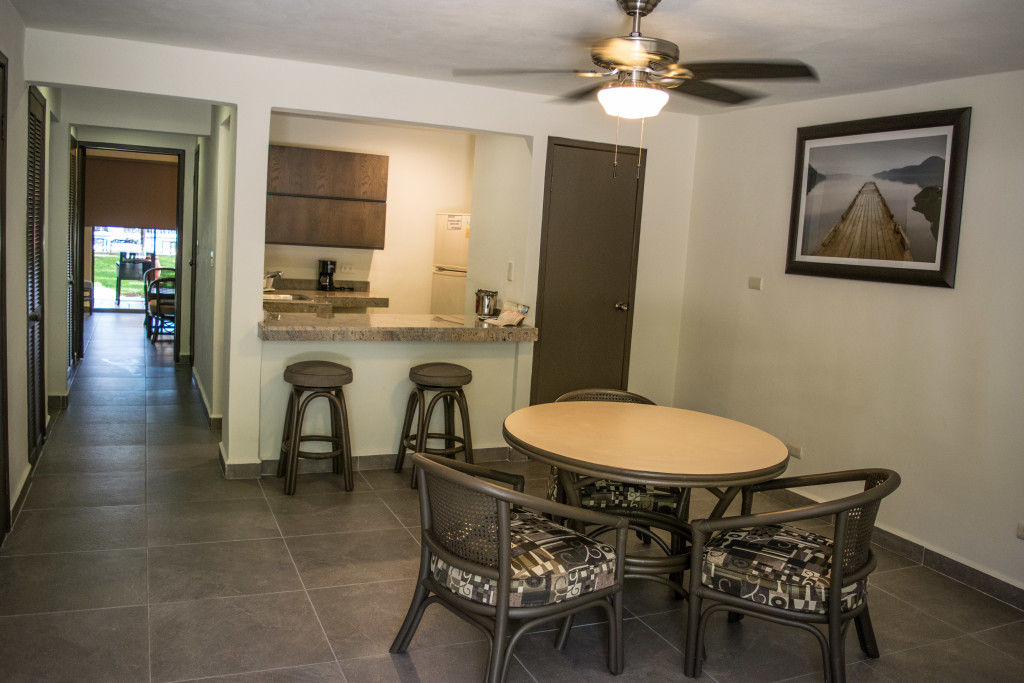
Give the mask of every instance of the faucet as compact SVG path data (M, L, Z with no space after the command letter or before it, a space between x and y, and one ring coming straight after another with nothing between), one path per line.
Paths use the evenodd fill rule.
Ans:
M273 272L267 273L264 275L264 279L274 278L279 277L283 275L283 271L277 271Z

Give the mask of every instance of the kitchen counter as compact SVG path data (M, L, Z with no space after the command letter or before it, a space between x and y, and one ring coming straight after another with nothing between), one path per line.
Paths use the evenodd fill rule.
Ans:
M327 318L334 312L349 313L364 313L368 307L385 308L389 306L389 298L369 291L324 291L313 289L276 289L270 292L264 292L265 295L290 295L304 297L296 300L263 300L263 309L275 313L314 313Z
M536 342L539 331L533 326L503 327L481 322L474 315L464 316L424 314L372 314L340 313L328 318L322 317L315 312L268 314L267 319L259 323L259 337L265 341L309 341L313 342L336 341L435 342ZM320 294L360 294L357 292L324 292Z

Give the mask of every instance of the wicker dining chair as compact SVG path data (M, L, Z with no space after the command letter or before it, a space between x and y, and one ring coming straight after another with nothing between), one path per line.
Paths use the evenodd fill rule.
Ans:
M688 503L688 498L683 490L671 490L647 485L627 483L601 479L581 479L576 486L582 507L594 509L639 509L673 515L677 505ZM656 405L653 401L641 395L621 390L607 389L583 389L569 392L558 397L554 402L583 401L596 401ZM548 499L565 503L565 491L561 489L557 468L552 465L548 480Z
M504 681L514 649L521 636L541 623L564 619L555 644L560 650L567 641L571 624L570 615L595 605L604 609L609 623L608 668L615 675L623 669L622 603L627 525L626 520L591 510L570 507L522 493L523 478L455 460L421 454L412 455L417 470L422 529L421 560L417 585L406 617L389 651L405 653L427 606L436 602L483 631L490 639L490 652L484 679L487 683ZM611 545L579 534L544 517L544 513L589 524L606 525L615 528L615 541ZM514 491L491 483L486 479L514 486ZM519 622L513 631L510 619Z
M733 622L747 615L803 629L815 636L821 648L825 680L831 683L845 682L845 635L851 620L855 624L861 649L872 659L880 656L868 612L868 576L877 564L869 546L880 501L900 485L900 475L888 469L863 469L776 479L743 489L742 515L711 520L693 520L688 622L685 651L685 674L692 678L700 677L704 655L703 639L709 616L719 611L728 611ZM863 491L833 500L780 511L750 514L754 494L765 491L847 483L863 482ZM788 524L821 517L832 517L835 537L831 538ZM702 600L714 600L702 611ZM827 625L824 634L815 624Z

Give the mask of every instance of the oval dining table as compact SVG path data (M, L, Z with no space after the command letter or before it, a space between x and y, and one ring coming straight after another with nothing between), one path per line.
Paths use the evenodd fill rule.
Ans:
M785 471L788 464L788 448L778 438L747 424L714 415L672 407L603 401L573 401L532 405L514 412L504 420L503 435L508 444L532 459L557 467L569 504L581 505L575 484L579 476L673 489L708 488L720 498L710 517L721 517L742 487L775 478ZM680 536L686 536L687 519L671 520L665 514L633 513L638 527L652 525L672 532L675 554L657 558L648 555L627 557L626 576L659 580L685 595L679 580L665 579L664 574L680 576L688 565L688 555Z

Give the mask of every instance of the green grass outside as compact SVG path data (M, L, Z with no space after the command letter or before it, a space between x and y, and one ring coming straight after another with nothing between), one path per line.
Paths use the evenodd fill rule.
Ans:
M94 253L93 259L93 281L113 291L116 291L117 273L117 264L119 260L119 255ZM121 284L121 297L143 298L143 281L124 280Z

